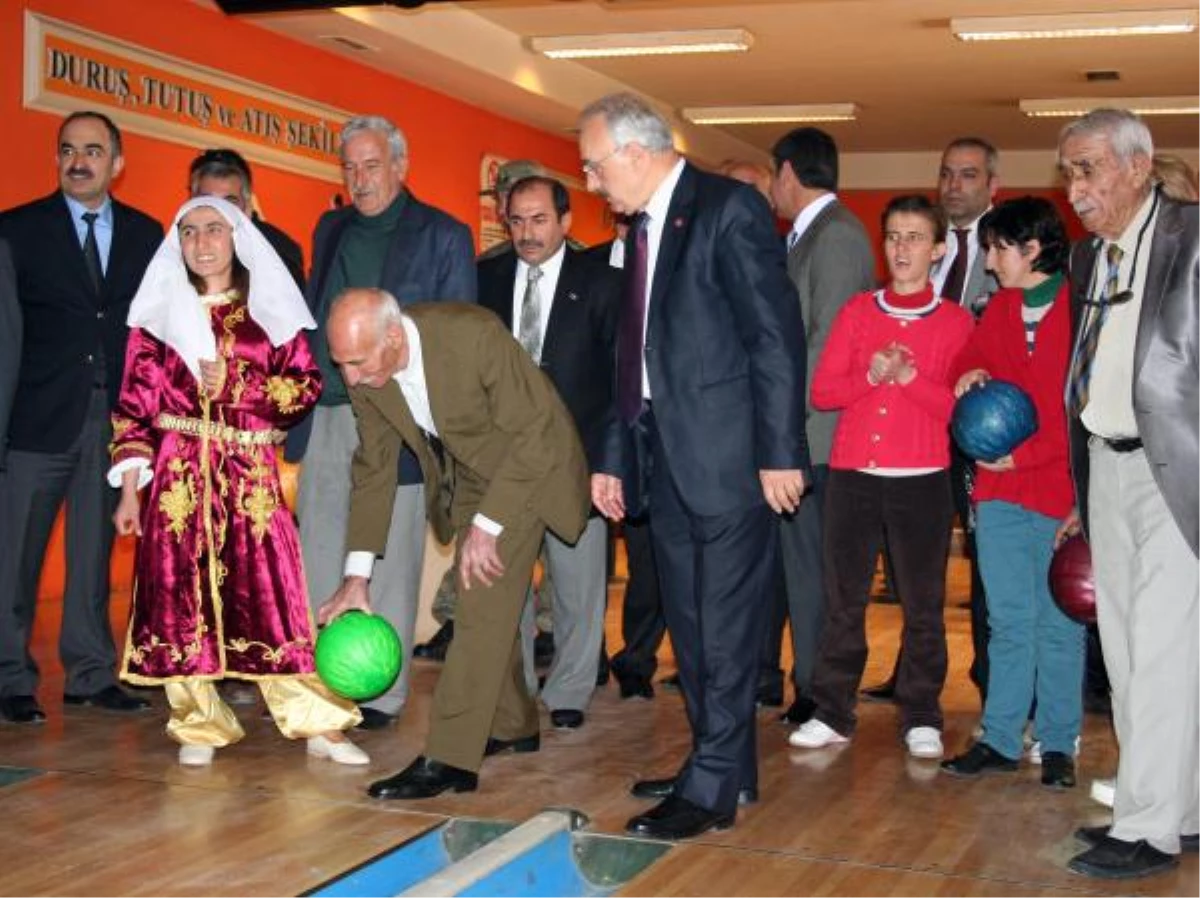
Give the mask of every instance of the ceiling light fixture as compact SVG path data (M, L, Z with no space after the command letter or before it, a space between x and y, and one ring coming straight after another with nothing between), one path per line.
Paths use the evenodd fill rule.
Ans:
M530 38L530 48L552 59L568 59L733 52L746 52L753 46L753 36L746 30L738 28L685 31L553 36Z
M685 108L680 111L682 116L695 124L704 125L762 124L801 122L827 122L852 121L856 118L858 107L853 103L832 103L827 104L793 105L771 105Z
M1094 109L1105 107L1129 110L1140 115L1187 115L1200 113L1200 98L1184 96L1170 97L1131 97L1121 98L1107 97L1046 99L1042 100L1019 100L1019 108L1022 113L1030 117L1079 117Z
M1179 34L1195 31L1197 27L1197 13L1194 8L1129 12L1091 13L997 17L954 18L950 20L951 31L961 41L977 41L1082 38Z

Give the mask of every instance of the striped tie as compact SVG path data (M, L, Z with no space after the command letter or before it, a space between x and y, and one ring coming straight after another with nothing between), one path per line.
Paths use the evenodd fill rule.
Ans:
M1100 301L1084 310L1089 313L1072 363L1070 385L1070 409L1077 417L1081 415L1088 402L1091 371L1102 328L1112 305L1112 300L1117 293L1119 267L1124 252L1117 244L1109 244L1107 248L1108 269Z

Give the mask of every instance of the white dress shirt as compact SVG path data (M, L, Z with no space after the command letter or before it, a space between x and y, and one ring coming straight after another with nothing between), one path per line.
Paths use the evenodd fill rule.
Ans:
M804 235L818 215L828 206L837 201L836 193L826 193L814 200L799 212L794 220L792 229L787 238L787 245L789 252Z
M642 368L643 399L650 400L651 396L645 362L644 343L648 328L648 319L658 255L673 193L683 172L685 160L681 158L655 190L643 210L647 217L645 225L647 233L647 266L645 314L643 325L643 345Z

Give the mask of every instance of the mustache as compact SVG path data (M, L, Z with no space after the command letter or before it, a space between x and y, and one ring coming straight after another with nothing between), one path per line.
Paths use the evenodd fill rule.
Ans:
M532 239L526 239L518 241L517 246L522 249L531 248L529 249L535 248L539 249L544 247L544 243L538 240Z
M67 174L72 176L77 175L93 176L91 170L86 168L71 167L67 170Z

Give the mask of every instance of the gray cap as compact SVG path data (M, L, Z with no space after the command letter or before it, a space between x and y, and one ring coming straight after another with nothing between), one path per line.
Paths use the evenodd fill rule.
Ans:
M494 195L507 194L516 183L525 178L535 176L545 176L549 173L542 164L531 160L510 160L499 166L494 187L490 189L480 191L480 195Z

